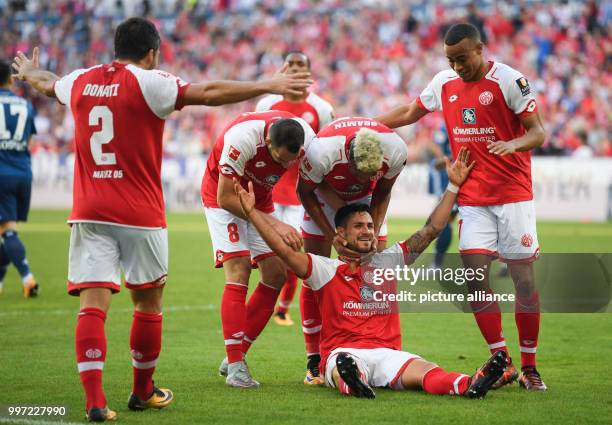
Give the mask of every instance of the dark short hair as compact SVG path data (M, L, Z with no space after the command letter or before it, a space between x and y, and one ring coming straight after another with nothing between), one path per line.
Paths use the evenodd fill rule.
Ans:
M344 227L350 218L354 215L358 213L366 212L371 215L371 210L369 205L362 203L355 203L351 204L348 204L340 208L336 213L334 217L334 221L335 227Z
M457 44L466 38L476 41L481 42L481 36L479 30L473 25L469 23L459 23L450 27L446 33L444 40L444 43L449 46L452 46Z
M284 146L290 153L297 153L304 144L305 133L301 124L294 119L288 118L283 118L276 121L270 126L269 131L270 142L273 147L280 147Z
M310 60L310 58L304 52L298 50L294 50L287 52L284 56L284 60L286 61L289 56L293 54L301 55L305 57L306 59L306 64L309 69L311 65Z
M11 69L9 63L4 61L5 60L0 60L0 85L4 85L9 82L9 81L11 77Z
M154 24L150 21L143 18L136 17L132 17L121 23L116 29L114 41L115 57L118 59L125 59L135 61L139 61L145 57L151 49L159 50L161 41L160 36Z

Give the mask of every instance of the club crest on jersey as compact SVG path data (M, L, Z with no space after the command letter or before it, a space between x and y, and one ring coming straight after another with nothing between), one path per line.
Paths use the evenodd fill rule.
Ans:
M533 238L532 236L528 234L524 234L521 238L521 243L523 246L528 248L532 246L533 242Z
M233 146L230 146L230 147L228 155L232 160L237 161L241 153L238 149Z
M530 94L530 88L528 80L524 77L522 77L518 79L517 78L516 82L523 96Z
M463 123L466 124L476 124L476 113L475 108L464 108L462 109L462 113Z
M362 301L366 302L373 301L374 299L374 289L368 286L364 286L366 285L360 287L360 296Z
M274 185L279 181L280 177L281 176L275 175L270 175L266 177L265 178L264 180L266 184L270 185Z
M493 101L493 94L489 91L483 91L479 96L479 101L481 105L486 106L492 103Z
M315 117L314 116L310 111L307 111L303 113L301 117L307 122L309 123L309 124L314 122Z

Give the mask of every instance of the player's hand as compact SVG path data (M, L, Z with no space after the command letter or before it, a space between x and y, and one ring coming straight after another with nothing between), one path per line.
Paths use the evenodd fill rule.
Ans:
M303 239L301 235L294 227L280 221L277 221L273 226L274 228L284 241L286 245L290 246L294 251L300 251L303 245Z
M235 192L238 197L244 214L247 216L252 212L255 207L255 196L253 188L253 185L251 181L248 182L248 192L242 187L236 178L233 178L234 188Z
M339 259L345 262L355 262L360 263L362 256L362 254L347 247L347 241L340 234L336 234L332 240L332 244L334 248L338 254Z
M445 158L446 165L446 169L450 182L456 186L460 186L467 178L470 172L475 165L475 161L469 162L470 152L466 147L462 147L459 152L455 161L451 165L450 158Z
M516 148L515 144L511 141L496 141L494 142L488 142L487 147L489 153L500 156L504 156L510 154L516 153Z
M273 77L266 81L267 92L284 95L288 94L293 95L303 95L307 88L311 86L314 82L311 78L310 72L304 72L289 74L286 73L288 65L286 65L275 73Z
M14 78L20 80L25 80L30 73L34 71L39 69L39 48L35 47L32 53L32 57L30 60L22 51L18 51L13 63L12 62L12 67L16 73L11 76Z

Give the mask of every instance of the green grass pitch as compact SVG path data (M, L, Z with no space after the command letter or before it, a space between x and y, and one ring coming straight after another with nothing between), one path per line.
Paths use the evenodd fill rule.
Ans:
M127 424L316 424L401 423L412 424L463 423L476 424L499 423L612 423L612 383L610 362L612 343L612 314L543 314L538 354L540 371L549 388L547 393L528 393L515 385L490 393L485 400L470 400L454 397L433 396L420 392L396 392L378 389L375 401L345 398L328 388L303 386L305 355L300 327L282 328L270 323L249 354L249 364L254 375L263 385L259 390L229 389L217 374L217 367L224 354L219 314L219 305L223 282L223 271L213 269L209 235L202 216L197 214L169 214L170 272L165 297L163 349L156 373L157 384L171 388L175 393L175 402L163 411L129 412L126 404L132 377L128 340L132 309L126 289L114 298L106 326L108 345L104 382L110 407L117 410L120 422ZM0 405L68 406L70 422L83 422L84 399L75 365L73 335L79 299L65 295L65 285L69 230L65 223L66 211L32 211L29 223L20 226L20 234L27 246L29 261L42 286L39 299L23 300L17 273L12 269L5 278L3 294L0 298ZM402 314L404 348L436 362L446 369L470 373L488 357L488 351L471 314ZM538 229L541 245L546 252L612 252L612 224L540 223ZM421 224L422 220L391 220L391 240L397 240L411 233ZM512 355L519 356L513 315L505 314L504 329ZM291 311L294 318L299 318L296 298Z

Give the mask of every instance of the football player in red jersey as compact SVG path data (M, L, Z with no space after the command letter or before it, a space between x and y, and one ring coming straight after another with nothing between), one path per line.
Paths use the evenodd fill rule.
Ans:
M518 378L521 386L529 390L547 390L536 368L536 351L539 333L540 311L539 295L535 286L533 264L539 253L532 187L530 150L541 145L545 139L545 133L528 80L518 71L502 63L485 60L483 52L484 47L477 29L470 24L456 24L449 29L445 37L445 53L451 68L438 73L415 101L407 105L398 107L376 119L393 128L414 123L431 111L441 110L445 121L453 154L457 154L461 146L468 147L479 164L462 187L457 199L460 214L459 247L465 266L473 268L485 267L489 270L491 259L498 258L507 264L516 289L515 320L518 329L522 370L520 377L511 361L496 387L511 383ZM496 302L473 302L472 307L478 325L491 351L508 351L502 331L500 308ZM468 286L471 291L482 290L491 291L487 277L484 282L471 281Z
M13 64L16 78L27 81L37 90L71 108L75 123L76 156L72 212L69 219L71 227L68 280L68 293L80 296L80 307L75 334L78 369L86 397L87 418L92 421L114 420L117 414L108 408L102 385L102 375L106 354L104 325L112 294L119 291L122 269L135 306L130 339L134 379L128 406L131 410L159 409L168 405L174 396L170 390L154 387L152 377L161 348L162 322L162 293L167 276L167 235L161 179L162 139L165 120L173 111L188 105L219 105L241 101L266 93L300 93L311 84L307 73L276 76L272 79L256 82L218 81L190 84L157 69L161 38L153 23L141 18L130 18L117 27L115 35L115 60L111 63L77 70L61 78L50 72L39 69L38 47L30 60L20 51Z
M278 110L290 112L297 117L304 119L316 133L334 119L334 112L332 106L326 101L311 91L305 90L302 94L271 95L265 96L257 103L256 111ZM298 176L299 162L296 162L281 178L272 191L272 196L275 207L275 215L282 221L299 229L303 217L304 211L296 192ZM290 326L294 324L290 317L288 310L295 293L297 285L297 277L288 269L288 276L279 297L279 303L274 316L274 322L282 326ZM287 73L291 74L295 73L310 72L310 60L307 55L302 52L288 52L285 57L284 64Z
M306 212L301 227L305 242L305 252L330 257L332 242L339 254L359 256L343 246L343 240L337 236L333 223L334 212L347 203L368 203L372 208L378 248L384 249L387 235L386 214L393 185L406 163L407 153L405 143L393 130L372 119L357 117L344 117L334 121L322 129L307 149L301 164L298 191ZM321 316L312 290L305 284L299 297L308 362L304 384L324 384L318 368L320 362L319 343ZM334 196L322 196L321 187L328 187Z
M502 374L506 363L506 352L496 352L473 376L447 371L417 355L401 350L401 333L398 313L386 303L371 303L381 307L361 307L364 294L375 290L364 278L362 266L391 269L409 264L423 251L447 224L458 190L474 165L469 163L469 153L464 147L453 165L446 159L450 183L443 197L431 214L425 226L407 239L377 253L364 262L335 260L324 256L293 251L273 230L264 215L255 208L255 196L251 185L248 193L236 183L235 187L244 213L279 257L316 292L323 319L321 334L322 369L326 385L339 389L342 394L370 398L375 398L373 387L387 387L397 390L421 388L431 394L461 395L472 398L482 398ZM364 254L371 252L376 236L376 228L368 204L354 203L340 208L334 218L335 226L352 250Z
M275 210L272 200L272 189L303 152L303 146L308 144L315 136L313 130L304 120L284 111L244 113L232 122L219 137L208 160L202 184L202 199L212 241L216 266L224 268L225 282L221 306L221 317L227 357L222 361L219 371L222 376L226 376L226 383L232 387L249 388L259 387L259 383L253 379L243 358L272 315L281 289L287 277L286 268L265 243L243 214L231 178L239 178L245 187L248 181L254 184L258 209L264 213L277 232L281 234L286 243L297 250L301 249L302 239L298 230L274 217ZM246 299L252 263L257 263L262 278L247 303Z

